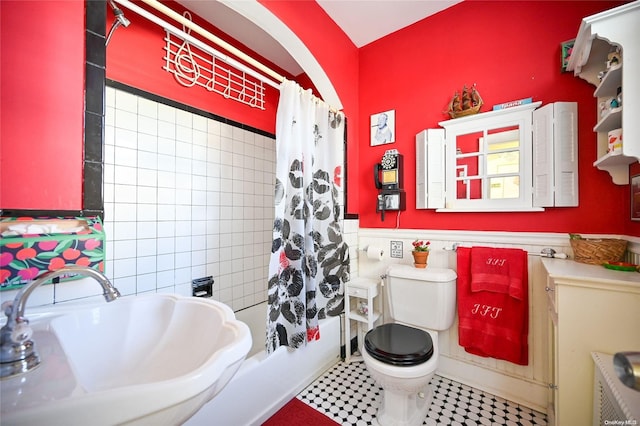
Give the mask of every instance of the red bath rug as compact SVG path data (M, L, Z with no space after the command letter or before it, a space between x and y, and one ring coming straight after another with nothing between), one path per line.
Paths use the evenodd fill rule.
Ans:
M311 426L334 426L339 424L317 410L296 398L293 399L266 421L262 426L303 426L307 425Z

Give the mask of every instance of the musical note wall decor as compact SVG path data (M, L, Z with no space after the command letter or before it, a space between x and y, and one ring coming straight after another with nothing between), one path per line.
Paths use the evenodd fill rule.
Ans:
M209 91L217 93L228 99L232 99L255 108L265 110L265 90L262 82L249 75L230 66L218 58L183 39L169 30L166 30L165 42L165 63L163 69L174 75L175 81L186 87L200 86ZM189 35L191 30L183 25L183 31ZM183 16L191 20L190 12L185 12Z

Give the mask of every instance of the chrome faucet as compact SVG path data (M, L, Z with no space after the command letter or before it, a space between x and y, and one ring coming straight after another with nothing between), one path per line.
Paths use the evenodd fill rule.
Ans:
M24 316L27 300L36 288L52 279L68 274L75 274L93 278L102 286L104 298L108 303L120 297L119 291L115 288L104 274L91 268L80 266L65 266L60 269L43 274L33 281L23 287L17 294L13 302L6 302L2 304L2 309L7 317L7 322L0 330L0 379L28 372L40 364L40 358L35 348L35 343L31 339L32 331L29 325L29 320Z

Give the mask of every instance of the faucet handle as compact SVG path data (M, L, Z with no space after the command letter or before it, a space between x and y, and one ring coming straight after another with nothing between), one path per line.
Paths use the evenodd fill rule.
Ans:
M6 316L8 317L10 316L12 311L13 311L13 301L4 301L0 306L0 307Z
M32 329L29 325L28 320L19 321L14 328L11 333L11 338L13 342L18 343L22 343L30 340L33 333Z

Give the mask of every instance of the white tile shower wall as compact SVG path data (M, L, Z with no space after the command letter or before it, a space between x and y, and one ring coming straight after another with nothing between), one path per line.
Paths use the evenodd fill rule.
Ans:
M112 88L107 88L106 104L104 193L107 248L106 274L124 295L152 292L166 292L191 295L191 279L212 275L215 280L213 297L237 310L266 300L268 266L273 224L273 187L275 179L275 141L268 137Z

